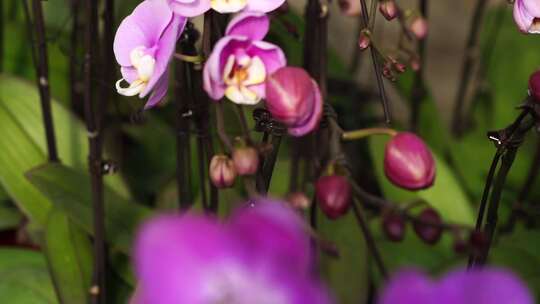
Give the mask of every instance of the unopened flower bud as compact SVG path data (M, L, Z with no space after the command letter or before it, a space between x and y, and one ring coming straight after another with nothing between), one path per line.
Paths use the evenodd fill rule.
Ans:
M311 204L311 200L302 192L293 192L289 194L288 194L285 201L289 202L292 207L296 209L303 210L309 208Z
M387 177L392 183L399 187L410 190L418 190L428 188L433 184L435 179L436 167L434 159L430 150L420 138L413 133L403 132L393 137L386 145L384 161L384 170Z
M421 68L421 64L420 59L416 56L412 56L409 61L410 66L412 70L416 72L420 70Z
M389 21L392 20L397 17L398 9L396 3L392 0L384 0L379 2L379 10L384 17Z
M469 243L471 247L472 253L474 255L478 255L482 253L488 244L488 239L485 233L481 231L475 230L476 231L472 231L469 237Z
M391 211L384 214L382 223L384 232L388 239L395 242L403 241L405 234L406 229L405 223L406 223L404 219L401 215L393 211Z
M413 226L414 230L420 239L421 239L426 243L432 245L438 242L441 237L442 233L442 228L441 226L442 220L438 212L432 208L426 208L418 215L418 220L414 221Z
M535 72L530 76L529 81L529 93L536 102L540 102L540 70Z
M428 23L426 19L420 16L416 16L412 21L409 28L411 32L415 35L417 39L421 40L425 38L427 36L428 30Z
M292 67L284 67L269 76L266 81L266 107L275 119L288 127L288 133L293 136L302 136L312 131L318 127L322 114L322 97L317 83L311 78L307 72L300 68Z
M346 214L350 206L351 200L351 188L349 183L345 177L337 175L322 176L315 184L317 201L322 211L331 219L336 219L345 214Z
M256 173L258 168L259 162L259 157L258 153L256 149L252 147L241 147L243 148L238 148L233 151L232 157L233 161L237 174L242 176L247 175L252 175Z
M338 2L339 8L340 6L341 13L347 16L360 16L362 12L362 7L361 9L360 1L354 0L339 0Z
M212 182L217 188L224 188L231 187L234 183L235 179L237 175L233 161L225 155L215 155L212 159L209 168L209 175Z
M368 31L362 31L360 34L358 41L358 45L360 49L360 50L364 50L368 48L370 46L371 42L371 40L370 35Z

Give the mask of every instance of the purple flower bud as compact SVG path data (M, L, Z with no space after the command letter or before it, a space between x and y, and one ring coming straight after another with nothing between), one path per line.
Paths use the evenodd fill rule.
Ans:
M323 212L331 219L336 219L345 214L346 214L350 206L351 200L351 188L346 178L339 175L322 176L315 184L317 201Z
M419 237L421 239L428 244L432 245L438 242L441 237L442 233L442 229L439 225L443 222L437 211L432 208L425 208L420 214L417 221L414 222L413 225L414 230Z
M285 67L278 70L268 77L266 84L266 106L274 118L287 126L289 134L293 136L303 136L318 127L322 114L322 97L318 86L314 80L303 69L294 67Z
M399 242L403 240L405 235L405 221L403 217L399 214L393 211L391 211L384 214L382 223L383 225L383 230L388 239L395 242Z
M232 157L236 171L240 176L248 175L252 175L256 173L258 168L259 162L259 157L258 153L256 149L252 147L241 147L243 148L238 148L233 151Z
M225 155L215 155L212 159L210 164L209 171L210 178L213 184L218 188L224 188L231 187L234 183L235 179L237 175L233 161Z
M398 9L396 3L392 0L384 0L380 2L379 6L379 10L382 15L389 21L390 21L397 17ZM358 2L360 1L355 1Z
M540 102L540 70L535 72L530 76L529 83L529 91L530 95L534 98L535 101Z
M287 195L286 200L294 209L304 210L310 207L311 203L311 200L302 192L294 192Z
M360 34L358 41L358 45L360 49L362 51L366 49L370 46L371 42L370 34L368 32L364 31L363 30Z
M418 190L428 188L434 183L436 170L435 162L430 150L420 138L412 133L404 132L398 134L389 141L386 146L384 164L385 174L392 183L399 187L411 190Z
M410 25L410 31L415 35L417 39L421 40L425 38L427 36L428 32L428 24L426 19L420 16L418 16L413 19Z

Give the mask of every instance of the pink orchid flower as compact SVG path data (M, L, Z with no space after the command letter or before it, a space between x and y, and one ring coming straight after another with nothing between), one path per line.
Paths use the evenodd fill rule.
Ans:
M514 3L514 8L513 13L515 22L520 30L525 33L529 33L540 34L540 2L537 0L516 0Z
M277 46L261 40L265 37L269 29L269 19L264 13L245 12L234 18L228 26L224 37L218 41L207 61L204 68L204 88L212 99L219 100L225 96L234 103L248 105L257 104L265 95L265 82L268 76L280 68L286 65L286 59L282 50Z
M188 17L194 17L203 14L211 8L220 13L236 13L242 11L253 11L265 13L275 10L283 4L286 0L167 0L172 10L177 14ZM164 1L162 0L153 0L156 1Z
M147 0L138 5L132 13L122 21L115 36L114 45L115 58L121 67L122 78L116 84L117 93L126 96L138 96L142 99L152 92L146 104L145 109L155 106L165 97L168 89L168 65L174 52L176 43L185 26L186 18L173 14L166 2ZM129 82L129 87L122 87L123 81Z

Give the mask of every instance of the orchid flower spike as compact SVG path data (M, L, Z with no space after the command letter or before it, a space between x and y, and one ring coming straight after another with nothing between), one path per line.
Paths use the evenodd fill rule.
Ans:
M269 19L264 13L245 12L234 18L229 24L226 30L225 37L218 41L207 61L203 70L204 88L210 97L215 100L219 100L225 96L235 104L253 105L258 103L265 95L265 82L268 76L280 68L286 65L286 59L284 53L278 46L262 41L269 29Z
M189 213L182 215L163 215L152 219L144 225L139 232L134 247L134 258L136 274L139 281L139 286L131 301L132 304L154 303L167 304L223 303L246 304L332 304L331 300L326 289L315 276L313 270L314 260L310 244L310 239L302 219L298 214L284 203L267 199L259 199L236 211L228 223L221 223L217 218Z
M513 13L514 19L521 32L535 34L540 34L540 2L537 0L515 0L514 5Z
M250 11L266 13L274 10L280 7L286 0L166 0L169 4L171 8L176 14L187 17L194 17L203 14L211 8L220 13L236 13L242 11ZM155 1L164 1L162 0L152 0Z
M175 45L186 24L186 18L173 14L168 5L162 1L146 0L137 6L133 12L122 21L117 31L114 42L114 51L116 59L121 67L122 79L116 82L116 88L118 93L125 96L138 96L143 99L152 91L144 109L154 107L165 97L168 89L168 65L175 49ZM129 83L128 87L121 86L123 81Z

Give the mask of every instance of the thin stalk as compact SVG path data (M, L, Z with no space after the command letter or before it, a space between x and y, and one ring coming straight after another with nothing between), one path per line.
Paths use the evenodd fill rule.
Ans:
M115 59L113 47L115 30L114 17L115 4L114 0L105 0L103 15L103 26L104 28L101 49L102 47L102 60L99 62L103 65L101 70L103 81L108 84L112 84L114 81L114 74ZM111 98L112 90L104 86L100 86L100 95L97 108L96 107L97 123L97 127L101 132L104 128L103 123L108 102Z
M381 67L377 57L377 51L372 47L370 47L370 51L378 87L380 97L383 108L384 115L386 124L389 124L391 120L390 109L385 90ZM365 29L369 26L369 20L368 11L367 7L366 0L360 0L362 8L362 16L362 24ZM373 32L373 28L371 31Z
M5 48L4 39L4 33L5 23L7 23L7 19L4 15L4 3L0 4L0 73L3 72L4 54L4 46Z
M470 82L472 72L474 65L474 61L476 58L475 51L478 47L479 41L479 32L482 27L483 17L487 6L488 0L478 0L471 21L462 67L462 71L454 106L452 121L452 131L454 136L460 136L463 130L463 115L466 95Z
M282 134L273 134L271 141L272 150L268 156L266 157L263 165L261 178L257 180L257 191L260 193L266 194L269 188L272 176L277 159L282 138Z
M398 134L396 130L388 128L365 128L367 129L362 129L358 130L343 132L341 136L343 141L344 140L346 141L362 139L363 138L374 135L383 135L394 136Z
M94 106L94 88L91 81L96 73L97 54L96 47L96 41L98 41L98 11L97 2L93 0L85 0L85 6L86 18L85 35L84 80L85 85L84 92L84 109L90 148L89 163L89 171L91 178L93 217L94 241L94 265L91 292L92 303L101 304L105 303L106 295L105 285L106 269L106 259L105 236L103 179L101 168L100 130L98 128L98 120Z
M47 46L44 21L41 0L32 0L32 7L34 22L33 22L35 37L31 38L31 42L34 46L33 49L37 50L37 55L32 57L38 61L35 61L37 83L39 90L43 120L47 145L48 159L52 162L59 162L54 129L54 125L52 115L50 89L49 82L48 59Z
M361 230L363 234L368 248L370 252L373 257L381 275L386 279L388 276L388 272L376 243L372 234L364 217L361 212L361 210L356 200L351 204L353 212Z
M233 146L231 141L225 130L224 115L223 110L223 106L221 102L217 102L216 105L216 114L217 128L218 134L221 140L225 147L228 151L233 151Z
M245 115L243 107L240 105L236 105L236 111L241 125L242 131L248 143L252 143L252 140L249 131L249 129Z
M80 20L80 0L71 0L71 5L72 25L70 37L70 44L69 69L70 95L71 110L79 115L83 115L82 103L81 102L83 99L79 89L78 89L80 81L80 62L78 56L77 57L80 40L79 24Z
M426 52L427 36L422 39L418 40L418 51L420 63L420 68L415 74L412 91L411 94L412 108L410 120L410 129L415 133L418 129L419 121L420 117L421 103L425 97L424 70L426 59ZM419 8L421 13L426 20L429 18L428 13L428 0L419 0Z
M511 232L513 230L518 218L522 211L523 204L528 197L531 190L537 178L540 171L540 142L538 140L536 150L531 167L529 171L525 182L522 187L517 199L512 207L512 211L507 222L506 226L504 230L507 232Z
M188 63L181 61L176 61L175 68L175 81L176 87L175 94L176 116L175 114L176 130L176 181L179 198L178 202L180 210L185 210L189 208L193 201L191 178L191 162L190 117L192 116L189 99L190 93L189 75L186 71ZM183 47L177 47L180 52L185 52Z

